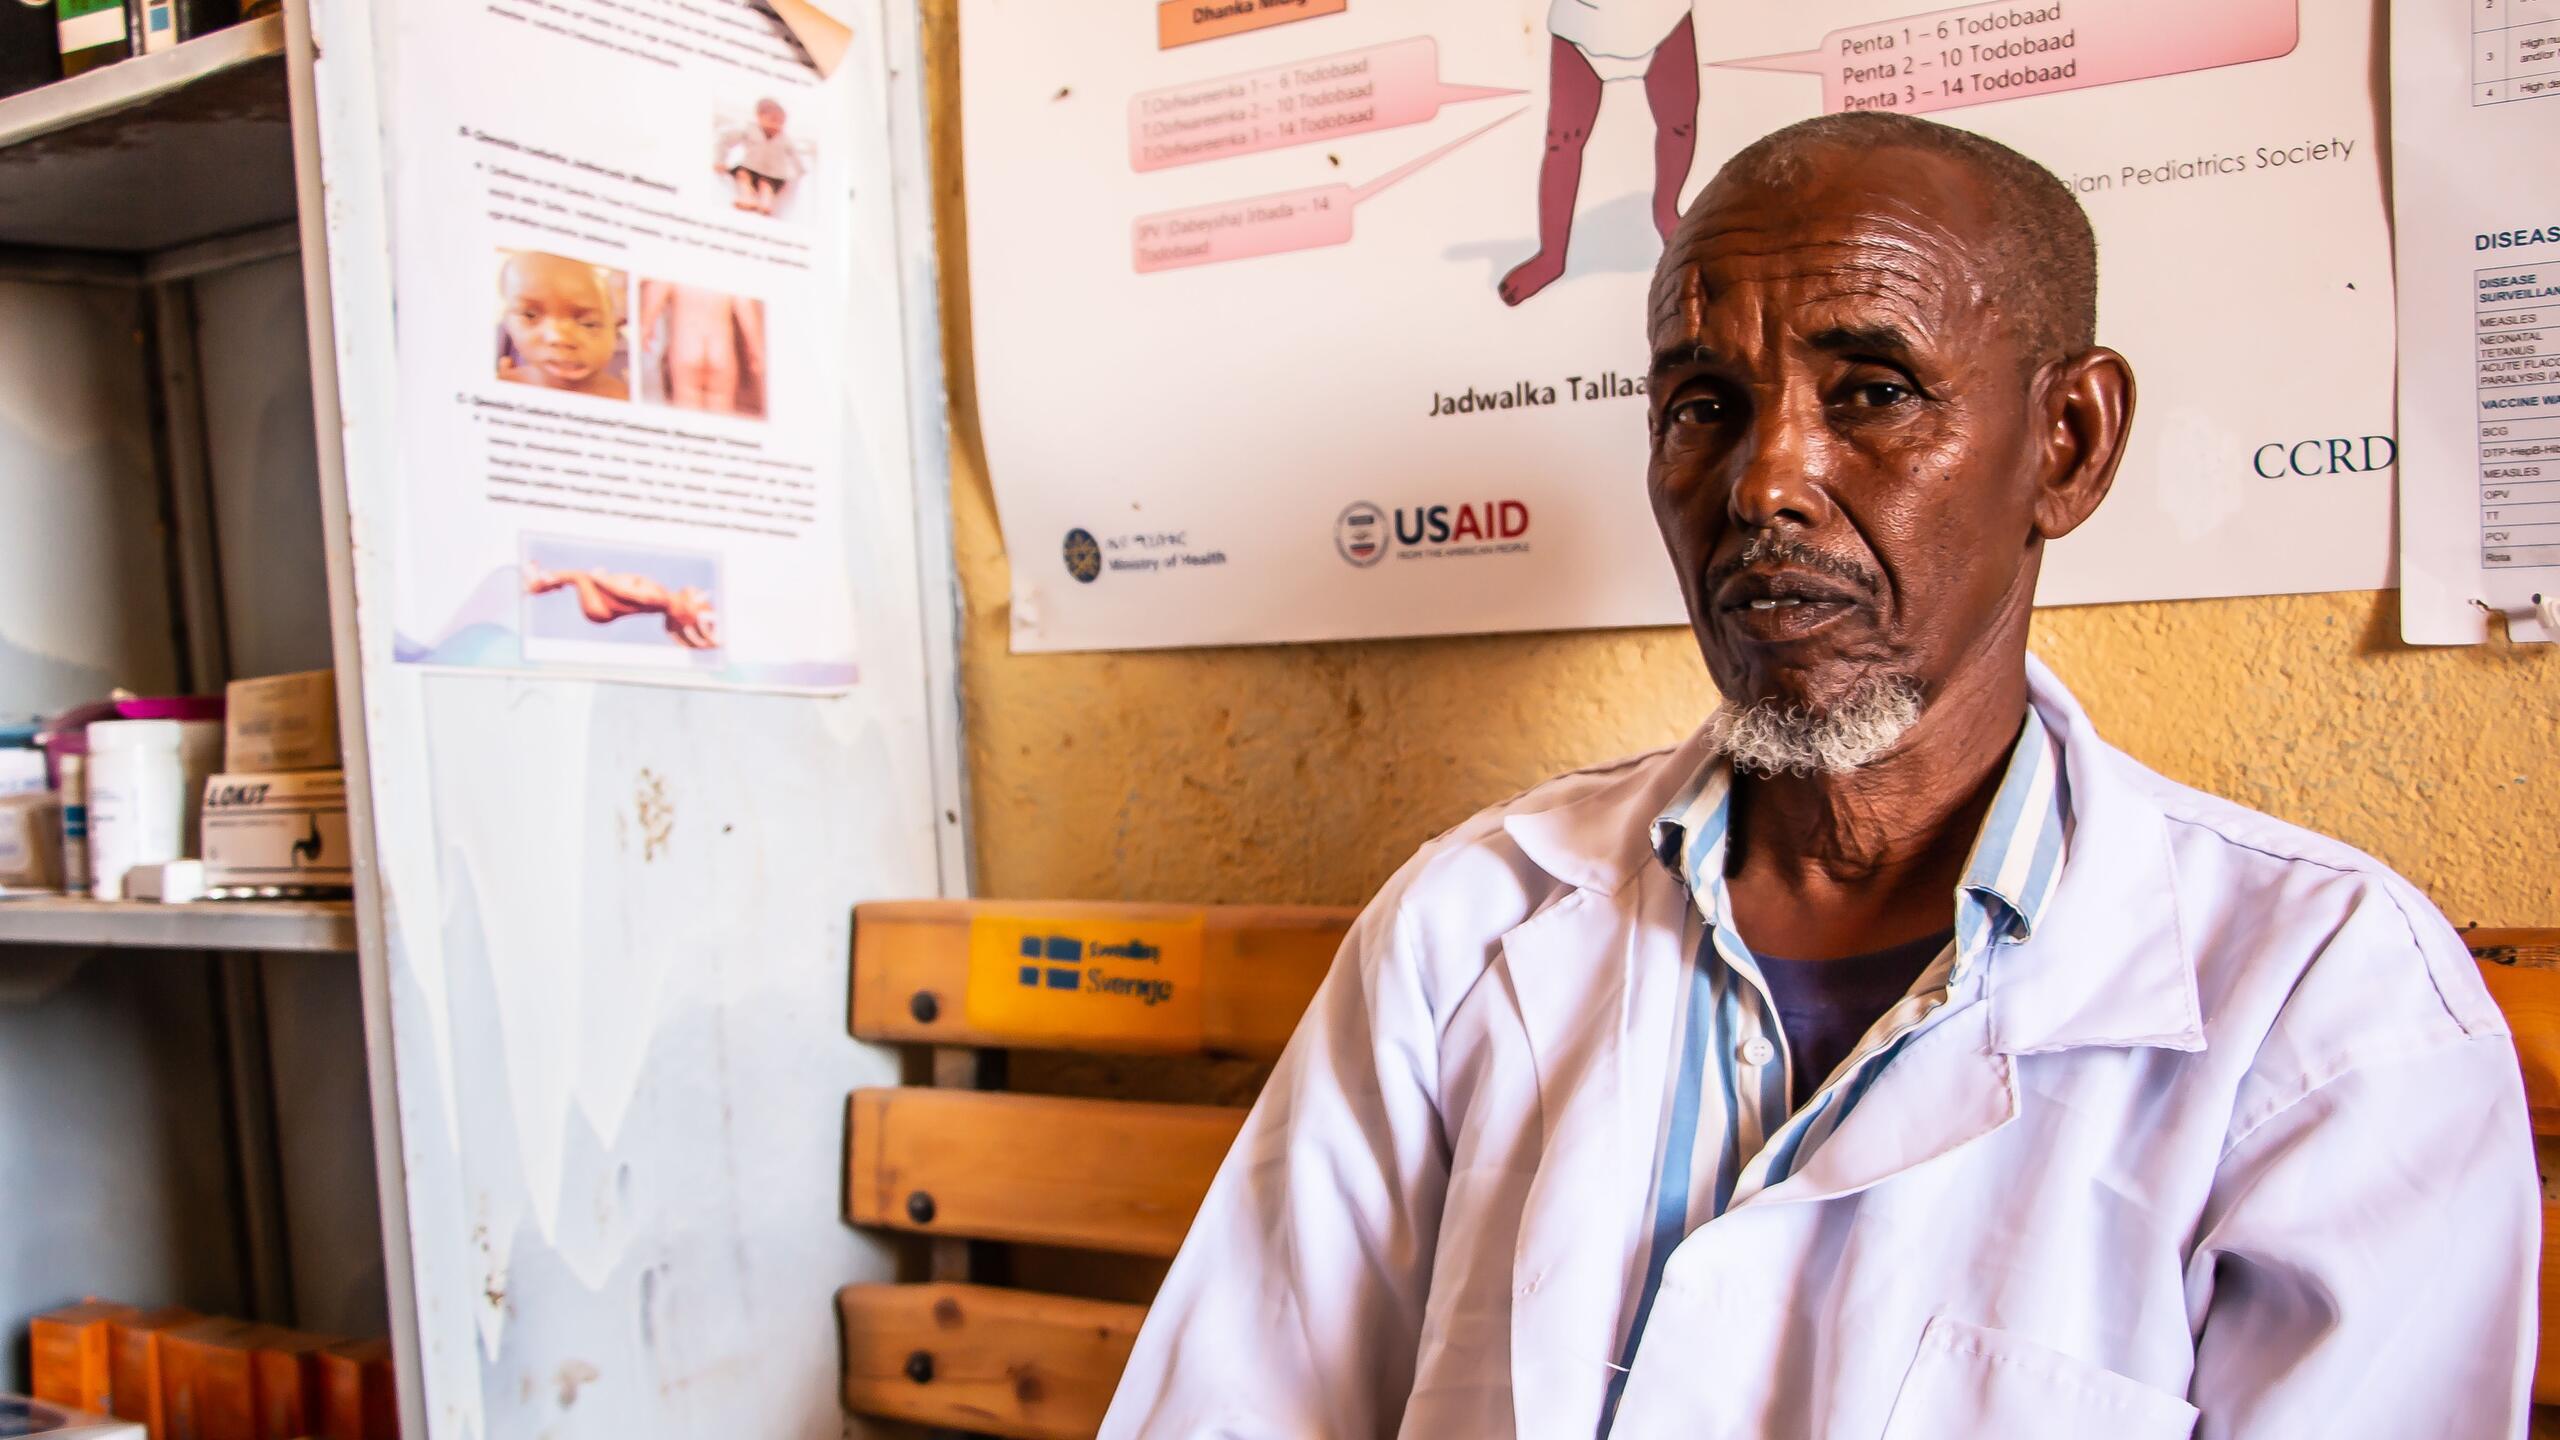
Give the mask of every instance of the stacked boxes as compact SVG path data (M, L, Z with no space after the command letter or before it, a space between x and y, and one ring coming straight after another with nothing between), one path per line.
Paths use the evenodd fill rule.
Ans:
M203 798L204 891L210 898L258 898L344 894L352 885L353 876L332 672L320 671L232 682L228 688L224 772L207 781Z
M35 1396L46 1403L139 1423L133 1434L151 1440L397 1440L399 1431L390 1348L381 1340L354 1342L235 1320L203 1317L181 1308L147 1312L130 1305L92 1301L36 1316L30 1325ZM0 1436L15 1433L0 1416Z

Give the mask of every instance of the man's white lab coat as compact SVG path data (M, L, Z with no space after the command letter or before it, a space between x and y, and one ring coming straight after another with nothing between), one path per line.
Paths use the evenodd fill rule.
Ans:
M2457 936L2412 887L2357 851L2163 780L2102 742L2061 685L2031 660L2032 700L2063 743L2072 831L2059 891L2030 940L1999 948L1797 1173L1696 1229L1671 1255L1613 1426L1614 1437L2318 1439L2521 1436L2532 1353L2540 1202L2517 1061L2503 1023ZM1357 923L1223 1167L1139 1337L1103 1437L1583 1437L1597 1428L1655 1151L1689 898L1648 849L1647 826L1704 753L1689 744L1544 785L1441 836L1398 873Z

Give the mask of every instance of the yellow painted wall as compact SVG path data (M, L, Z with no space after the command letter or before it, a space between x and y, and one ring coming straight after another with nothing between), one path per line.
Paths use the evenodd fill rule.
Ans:
M1676 739L1704 715L1713 695L1685 631L1655 630L1143 653L1016 657L1007 650L1009 576L979 440L973 373L952 0L925 0L952 417L956 546L967 599L963 671L981 894L1012 897L1359 903L1427 837L1549 774ZM2053 609L2039 614L2034 642L2114 742L2171 776L2350 841L2408 874L2460 924L2560 924L2560 646L2413 649L2400 645L2394 592Z

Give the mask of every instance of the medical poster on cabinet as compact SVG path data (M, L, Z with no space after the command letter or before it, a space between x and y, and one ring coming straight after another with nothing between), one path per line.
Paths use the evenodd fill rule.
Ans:
M1975 129L2044 162L2082 196L2101 240L2101 339L2130 355L2142 384L2133 448L2112 499L2047 568L2041 601L2065 603L2374 587L2392 577L2393 294L2374 105L2375 0L2020 0L1942 8L1877 0L1174 0L1094 6L960 0L969 259L980 419L1012 570L1015 648L1061 650L1680 623L1680 603L1645 501L1645 290L1675 208L1752 138L1816 113L1889 109Z
M407 8L394 146L400 213L437 219L403 231L395 259L404 438L395 658L422 665L782 690L840 690L858 676L842 502L849 451L833 356L852 323L845 141L855 111L852 72L825 79L775 15L741 0L682 0L639 8L596 0L491 0Z

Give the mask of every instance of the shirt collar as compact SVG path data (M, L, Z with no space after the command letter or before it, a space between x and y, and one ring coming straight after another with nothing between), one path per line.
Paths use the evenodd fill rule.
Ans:
M2059 882L2068 828L2068 797L2058 742L2032 705L2026 714L1999 787L1974 842L1957 891L1957 929L1960 953L1972 953L1991 942L2014 943L2031 937ZM1710 927L1720 925L1726 905L1723 882L1731 798L1731 766L1721 754L1705 755L1650 824L1652 851L1681 881Z
M2211 875L2180 882L2162 798L2177 789L2107 744L2057 678L2031 654L2026 666L2032 708L2058 749L2070 855L2047 879L2051 893L2032 901L2033 940L2003 950L2002 983L1993 998L1992 1043L2002 1053L2021 1054L2093 1044L2157 1046L2187 1051L2204 1049L2187 888L2213 886ZM1524 859L1545 874L1589 894L1614 897L1638 875L1667 873L1648 843L1650 826L1706 767L1710 735L1704 727L1677 747L1542 788L1500 822Z

